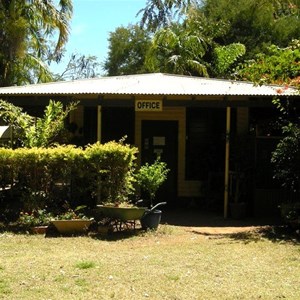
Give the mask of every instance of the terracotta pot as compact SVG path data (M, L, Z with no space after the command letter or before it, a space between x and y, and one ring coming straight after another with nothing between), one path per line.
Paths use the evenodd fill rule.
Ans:
M37 234L45 234L48 228L48 226L35 226L31 228L32 233Z

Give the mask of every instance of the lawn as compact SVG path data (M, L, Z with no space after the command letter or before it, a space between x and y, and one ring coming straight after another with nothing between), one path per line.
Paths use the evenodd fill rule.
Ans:
M158 231L145 233L137 231L135 235L113 236L108 238L96 236L66 237L45 238L41 235L16 234L8 232L0 232L0 299L132 299L296 299L300 299L300 245L297 241L275 240L257 232L226 235L205 235L196 230L168 225L161 225Z

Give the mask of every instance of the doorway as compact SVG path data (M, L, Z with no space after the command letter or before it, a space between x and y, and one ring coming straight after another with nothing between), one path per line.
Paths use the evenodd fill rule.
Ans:
M153 163L159 157L161 161L166 162L167 166L170 170L167 179L159 189L156 198L156 202L162 202L167 201L169 206L175 205L177 198L177 177L178 168L177 170L178 160L178 121L154 121L142 120L142 139L141 162L142 164L149 163Z

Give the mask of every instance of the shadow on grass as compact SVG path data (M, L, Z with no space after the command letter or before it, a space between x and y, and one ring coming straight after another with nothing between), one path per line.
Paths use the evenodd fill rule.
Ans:
M229 234L228 237L237 240L241 240L245 242L253 242L265 239L272 241L274 243L280 243L284 242L293 244L298 245L300 244L300 234L299 230L292 229L288 226L270 226L266 227L259 229L252 231L241 232L237 233Z
M113 242L114 241L118 241L127 239L135 237L144 236L145 232L145 230L139 229L133 229L135 230L130 230L116 231L109 233L105 234L95 233L90 233L89 236L94 239L98 240L109 241Z
M217 239L228 238L236 241L240 241L246 244L252 242L257 242L265 239L270 241L274 243L290 243L296 245L300 245L300 232L296 230L292 229L287 226L264 226L264 227L232 233L227 233L221 232L217 233L203 232L195 230L190 231L195 234L206 236L210 239Z
M145 230L139 227L134 229L133 228L129 229L124 229L117 231L115 230L111 232L105 233L99 233L95 227L91 227L87 232L81 233L65 233L63 234L57 231L57 230L53 224L50 224L47 229L46 233L42 235L46 238L66 238L81 237L85 236L96 240L111 241L115 241L127 239L135 237L142 237L149 234L156 234L156 230ZM12 233L18 235L35 235L30 228L23 227L18 224L13 223L7 224L0 223L0 233Z

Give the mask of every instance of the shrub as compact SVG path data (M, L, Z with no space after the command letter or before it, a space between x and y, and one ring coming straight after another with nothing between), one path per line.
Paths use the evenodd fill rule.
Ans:
M158 189L163 183L167 178L167 174L171 171L167 168L167 164L166 163L159 160L156 160L153 164L149 164L147 163L141 167L136 175L136 179L142 190L146 192L149 197L151 207L152 206Z
M6 186L11 185L10 193L21 203L20 208L26 211L31 211L34 209L42 209L47 206L50 210L57 210L67 201L72 208L81 205L94 206L96 199L100 194L103 201L111 202L126 198L132 189L134 162L136 158L137 149L121 143L114 142L110 142L106 144L97 143L89 146L84 150L73 146L60 146L49 148L19 148L15 150L0 148L0 180L1 186Z

